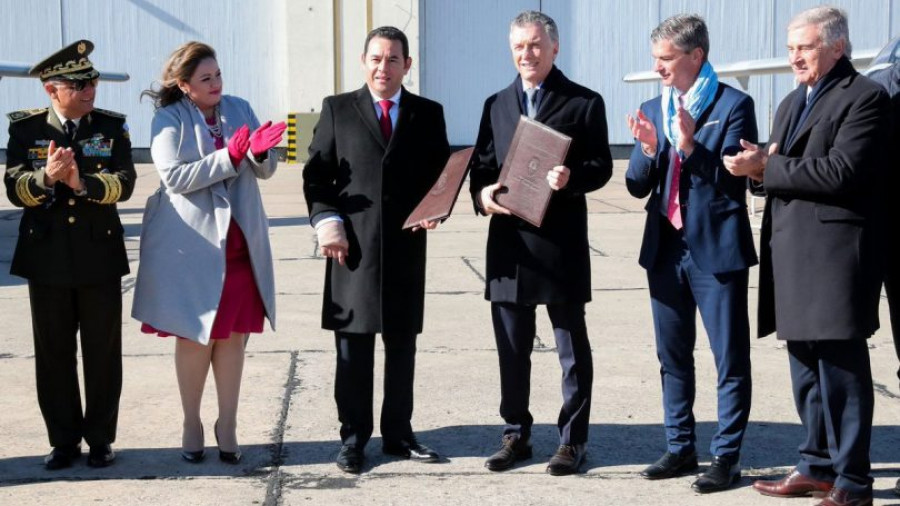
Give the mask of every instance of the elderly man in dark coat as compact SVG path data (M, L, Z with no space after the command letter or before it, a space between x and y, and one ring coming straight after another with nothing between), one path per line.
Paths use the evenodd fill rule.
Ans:
M441 105L408 92L400 83L412 63L405 34L393 27L381 27L369 33L362 58L367 84L357 91L325 98L309 151L310 157L304 169L304 192L322 253L328 257L322 316L323 328L335 331L337 358L335 394L340 422L342 446L336 462L341 470L357 474L363 466L365 446L373 431L373 385L374 335L381 332L385 348L384 398L380 424L384 453L429 463L438 460L437 453L416 441L411 425L416 337L422 331L426 256L426 233L421 230L402 230L404 221L437 179L450 152ZM417 229L435 228L436 222L421 222Z
M885 89L858 74L849 62L850 46L846 13L827 5L802 12L789 23L787 40L789 60L800 86L786 97L777 110L769 147L764 150L745 142L746 151L725 159L726 167L739 175L748 175L768 193L761 237L759 297L759 335L776 332L787 344L795 403L806 433L796 468L780 481L755 481L754 488L764 495L786 497L828 492L820 506L870 505L873 499L869 456L874 398L867 340L879 326L878 307L882 274L878 234L878 186L883 177L890 131L890 104Z

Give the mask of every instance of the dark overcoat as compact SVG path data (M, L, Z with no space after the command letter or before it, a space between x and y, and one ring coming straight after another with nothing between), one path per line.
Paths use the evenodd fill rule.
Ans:
M536 227L514 216L496 215L491 217L486 256L486 300L524 304L584 303L591 300L590 254L587 230L587 210L585 194L603 186L612 176L612 162L608 141L604 102L599 94L567 79L555 66L542 85L543 94L535 120L571 137L572 141L565 162L571 172L567 186L552 195L542 226ZM470 189L474 199L484 187L497 181L523 107L523 88L521 78L517 76L512 85L486 99L476 144L470 179Z
M879 326L878 307L882 273L876 215L878 210L877 187L884 173L891 128L889 97L883 88L857 73L845 57L823 78L823 91L812 103L808 118L799 128L792 142L786 145L791 124L799 119L799 101L806 101L806 87L802 86L788 95L778 108L770 141L778 143L778 153L768 158L763 181L767 199L762 228L760 249L759 336L776 332L779 339L796 341L863 339L872 335Z
M426 254L426 231L402 230L403 223L437 179L450 153L442 107L437 103L402 90L399 101L398 118L389 143L383 140L369 89L365 86L359 90L326 98L309 149L309 158L304 168L304 191L310 217L323 213L339 215L343 220L349 243L349 252L345 267L327 259L322 318L322 328L351 333L420 333L423 325Z

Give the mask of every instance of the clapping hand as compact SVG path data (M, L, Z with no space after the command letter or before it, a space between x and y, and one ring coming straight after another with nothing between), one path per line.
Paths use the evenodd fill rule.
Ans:
M58 181L64 181L70 176L70 172L75 172L77 178L77 168L74 158L74 151L70 148L61 148L57 147L55 141L51 140L48 149L48 154L47 163L45 167L45 185L49 187L54 185Z
M629 129L635 139L641 142L644 153L651 156L655 156L657 148L657 133L655 127L642 111L638 110L635 117L626 114L626 121Z
M683 153L685 158L690 156L694 148L694 136L696 129L696 123L693 117L679 104L676 114L677 125L679 130L678 144L677 149Z
M283 137L283 133L286 129L286 125L283 121L273 125L271 121L267 121L253 132L250 138L250 151L255 157L259 157L280 143Z
M762 150L755 144L741 138L740 143L744 150L732 156L723 156L723 162L726 169L732 174L736 176L745 176L757 182L762 182L768 157L777 153L778 143L772 143L767 151Z
M230 159L235 169L237 169L245 156L250 146L250 140L249 127L245 124L237 129L229 141L227 147Z

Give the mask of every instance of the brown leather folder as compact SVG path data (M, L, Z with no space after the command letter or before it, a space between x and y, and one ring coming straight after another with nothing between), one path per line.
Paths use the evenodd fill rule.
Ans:
M471 147L452 153L438 179L423 199L412 212L403 225L403 229L411 228L423 220L435 221L449 217L456 201L469 168L469 164L474 148Z
M537 227L540 227L553 192L546 179L548 172L554 167L563 164L571 142L571 138L525 116L521 116L511 143L498 180L505 188L496 194L495 199L497 203L510 210L513 214Z

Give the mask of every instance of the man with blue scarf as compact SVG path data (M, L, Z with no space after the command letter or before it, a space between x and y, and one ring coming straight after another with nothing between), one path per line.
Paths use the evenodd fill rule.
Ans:
M667 450L659 460L640 472L645 479L664 479L691 473L698 468L694 414L695 381L693 351L696 339L696 311L700 312L715 360L718 376L718 428L710 444L711 465L691 486L698 493L726 490L740 478L740 448L747 424L751 400L749 328L747 291L750 266L758 263L746 206L746 178L732 175L725 168L721 157L741 151L740 139L756 140L757 132L753 101L749 96L719 82L708 58L709 36L703 19L695 15L677 15L663 21L651 34L652 54L663 85L662 95L642 104L635 116L626 119L636 141L626 175L627 190L637 198L649 196L648 211L639 262L647 271L662 386Z

